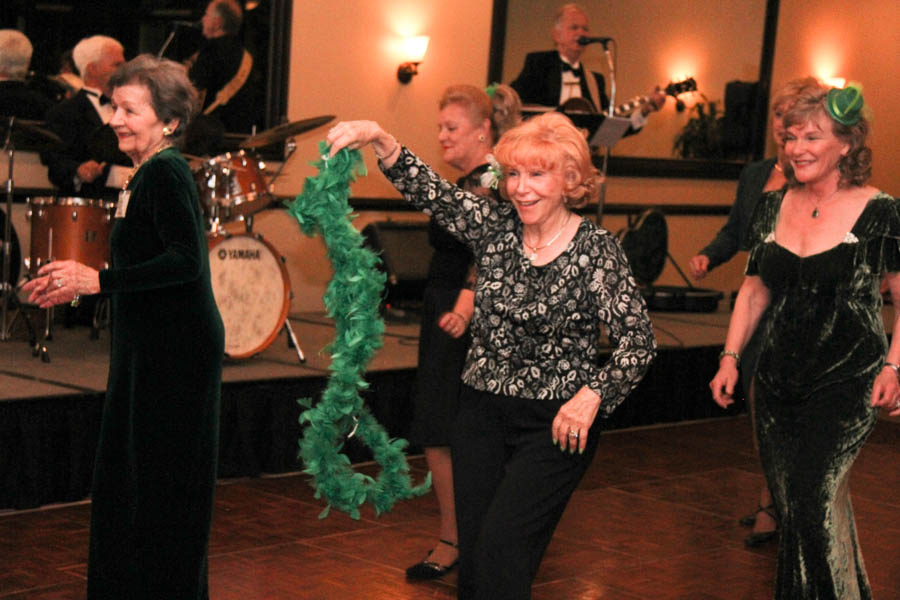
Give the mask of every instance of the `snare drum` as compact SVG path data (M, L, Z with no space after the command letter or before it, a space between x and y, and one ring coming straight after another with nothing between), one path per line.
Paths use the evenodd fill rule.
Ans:
M201 206L207 218L226 222L260 211L272 201L263 174L266 164L243 150L234 153L230 152L204 161L194 175L197 183Z
M238 235L219 235L208 238L211 281L216 302L224 323L225 335L225 353L232 358L245 358L261 352L275 340L287 317L290 303L290 284L284 260L268 242L258 235L242 234Z
M29 270L34 275L42 265L54 260L74 260L98 270L108 268L110 257L109 240L114 215L115 203L101 200L72 197L34 197L27 200L26 216L31 225Z

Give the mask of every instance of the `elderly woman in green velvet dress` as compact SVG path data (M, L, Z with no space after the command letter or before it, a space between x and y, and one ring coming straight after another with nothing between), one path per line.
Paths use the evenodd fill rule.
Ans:
M900 205L895 198L866 184L871 172L871 151L865 145L868 128L860 88L830 89L824 86L800 92L784 116L787 189L765 193L757 206L750 230L752 245L745 278L736 302L718 372L710 384L715 401L723 407L731 404L741 352L757 325L762 341L754 383L759 450L767 481L775 499L781 528L775 598L786 600L806 598L871 599L871 594L857 538L849 492L849 470L875 423L880 407L900 416L900 317L893 320L891 345L887 341L882 316L881 281L885 280L895 306L900 306Z
M174 145L195 110L197 95L181 65L144 54L118 68L110 80L115 113L110 123L117 136L120 149L132 158L135 168L119 199L110 239L111 267L100 272L74 261L51 262L40 269L38 277L25 285L32 301L44 307L77 300L82 294L108 293L112 301L111 360L93 480L88 585L88 599L207 600L207 554L216 471L220 385L225 332L211 289L207 244L196 186L188 165Z

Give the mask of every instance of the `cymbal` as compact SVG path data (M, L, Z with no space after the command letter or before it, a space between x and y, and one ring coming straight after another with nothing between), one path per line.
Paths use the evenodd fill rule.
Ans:
M62 140L54 133L43 127L43 122L26 120L16 118L12 119L12 130L10 135L10 118L0 117L0 145L5 144L8 137L14 149L19 150L41 151L52 149L62 144Z
M319 127L333 120L335 115L325 115L283 124L244 139L239 145L242 148L256 148L280 142L285 140L290 137Z

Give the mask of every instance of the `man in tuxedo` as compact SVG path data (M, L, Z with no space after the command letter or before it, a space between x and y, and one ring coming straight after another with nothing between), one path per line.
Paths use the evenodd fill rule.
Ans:
M556 50L528 53L522 71L510 85L517 91L524 104L535 104L547 106L558 106L573 98L584 98L596 111L606 111L609 106L609 99L605 92L605 81L602 74L585 70L581 62L581 57L586 47L578 43L578 39L589 34L589 20L585 11L575 4L566 4L559 9L552 31ZM665 95L657 90L651 97L651 101L634 111L630 117L632 130L637 131L646 123L649 113L662 107L665 101Z
M48 177L62 196L114 199L127 177L132 165L131 160L118 149L118 140L109 123L114 111L107 96L109 76L124 62L123 46L113 38L98 35L83 39L73 48L73 60L85 85L78 93L54 107L47 113L47 127L62 138L62 148L42 153L41 158L48 167Z

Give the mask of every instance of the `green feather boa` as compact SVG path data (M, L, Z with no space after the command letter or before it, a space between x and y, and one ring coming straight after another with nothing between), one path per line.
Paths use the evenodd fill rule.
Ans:
M359 392L369 386L363 378L366 367L377 349L381 347L385 324L378 313L386 277L376 268L380 260L373 252L363 247L361 234L351 225L352 215L348 202L349 184L366 171L360 151L343 149L333 157L328 157L328 146L324 141L319 144L321 160L311 163L321 171L317 176L307 178L302 193L288 205L288 212L296 218L304 234L312 237L318 230L322 235L335 273L323 297L327 312L335 321L336 337L326 349L331 353L330 378L321 399L314 407L310 397L298 400L307 409L300 415L300 423L306 427L299 443L299 455L305 466L304 472L312 475L317 499L324 497L328 504L319 517L326 518L332 506L347 513L356 520L360 517L359 507L366 501L371 502L377 514L390 510L396 501L426 494L430 487L431 474L418 486L412 485L404 450L408 443L402 439L391 439L363 403ZM354 471L347 456L341 452L346 436L356 436L372 450L375 459L382 468L376 479Z

